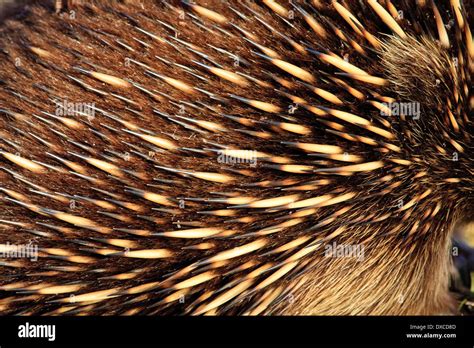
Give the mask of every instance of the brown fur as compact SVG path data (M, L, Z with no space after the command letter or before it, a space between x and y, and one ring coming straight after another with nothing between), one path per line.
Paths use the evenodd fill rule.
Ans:
M454 224L469 214L473 208L471 92L472 58L466 48L464 29L454 25L449 31L450 49L439 48L435 21L421 18L423 11L408 1L392 2L406 16L397 23L410 35L404 40L396 37L366 3L342 2L382 44L378 49L353 30L330 3L299 4L322 25L327 35L315 33L295 7L295 17L284 20L263 4L230 5L245 16L241 18L223 1L203 1L198 3L232 21L216 24L186 5L131 1L92 1L81 5L61 7L56 16L52 7L33 6L27 18L7 20L0 29L0 151L30 159L47 169L38 174L0 155L0 243L25 244L30 241L40 247L39 262L6 258L0 265L0 310L7 314L331 314L335 315L444 314L456 311L448 291L450 239ZM256 54L263 51L243 38L245 32L256 42L278 53L281 59L306 70L316 78L309 84L331 93L344 102L339 106L314 93L304 82ZM92 119L78 115L68 117L79 122L80 130L69 127L55 118L55 100L95 104L99 110ZM371 75L389 80L385 86L369 84L341 74L342 70L322 60L317 52L342 57ZM271 155L258 160L256 169L245 164L219 164L217 150L224 148L254 150ZM406 115L386 117L370 101L420 102L423 113L418 121ZM296 194L295 202L327 195L344 201L298 208L285 204L260 208L251 207L257 201ZM232 83L209 72L196 62L250 75L267 84L267 88L249 79L246 86ZM364 245L364 259L325 256L325 246L334 242L340 245ZM339 146L343 153L360 157L359 162L296 148L294 142ZM225 229L215 236L193 239L169 237L158 233L208 227ZM82 73L77 67L133 81L154 95L135 87L117 87ZM107 239L119 239L133 250L167 249L171 256L148 259L128 257L124 248ZM278 113L266 112L238 100L233 95L258 100L282 108ZM255 249L233 258L209 259L223 252L254 243ZM167 150L130 132L153 135L174 143L177 147ZM194 88L192 94L174 87L155 74L175 78ZM361 117L369 124L361 124L324 111L330 108ZM233 177L232 181L198 178L194 172L210 172ZM352 172L342 167L371 162L383 164L376 168ZM95 224L65 222L58 212L88 219ZM189 287L182 283L208 271L212 278ZM86 160L99 159L116 167L107 173ZM251 196L248 207L217 200ZM307 100L293 113L287 112L292 102L288 94ZM150 192L167 197L157 204L133 190ZM451 7L439 5L445 23L455 17ZM213 131L192 120L212 122L226 129ZM78 286L73 290L45 293L55 286ZM281 163L312 167L301 173ZM80 296L98 291L109 291L86 301ZM83 197L110 203L110 209L100 207ZM307 127L293 133L282 122ZM73 169L49 154L76 163ZM126 58L146 64L156 74L145 73L146 68ZM356 97L345 86L356 88L363 97ZM435 79L442 79L442 88L429 84ZM250 119L253 123L238 123L234 117ZM452 56L458 57L458 66L449 63ZM345 41L332 30L342 30ZM316 115L310 107L322 107ZM84 89L77 79L92 87ZM232 52L234 57L212 47ZM357 42L364 53L356 51Z

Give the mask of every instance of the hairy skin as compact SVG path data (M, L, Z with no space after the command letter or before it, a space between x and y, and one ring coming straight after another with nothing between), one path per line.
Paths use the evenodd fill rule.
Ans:
M334 2L318 1L302 4L207 1L197 2L200 6L178 2L100 1L33 5L18 18L5 21L0 28L0 248L31 243L39 248L38 262L22 258L0 258L0 312L6 314L74 315L79 314L117 315L214 314L422 315L456 313L455 302L448 290L452 235L455 224L473 216L472 78L474 51L467 10L473 7L469 1L457 6L405 1ZM420 115L389 114L388 103L418 103ZM363 248L362 257L329 255L326 248L331 245ZM93 108L73 112L86 104ZM70 111L60 107L74 102Z
M412 250L390 239L382 247L379 242L366 245L366 250L374 251L365 257L362 265L353 259L341 258L335 262L324 262L320 263L322 270L309 271L306 277L311 277L315 281L306 283L295 299L296 306L288 306L285 311L287 314L302 315L316 314L325 315L421 315L448 314L456 312L456 304L448 292L449 271L448 267L451 261L448 252L450 245L450 239L445 237L434 244L421 247ZM424 284L425 288L421 291L420 284ZM367 233L373 233L372 229L367 229ZM444 254L439 252L445 250Z

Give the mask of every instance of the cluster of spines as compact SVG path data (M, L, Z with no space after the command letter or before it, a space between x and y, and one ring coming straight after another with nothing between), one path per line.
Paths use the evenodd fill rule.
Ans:
M86 264L88 272L111 272L94 268L97 258L111 256L155 260L181 258L190 250L201 252L181 268L173 264L171 275L163 276L165 269L155 266L163 273L148 283L143 281L154 266L139 268L104 278L118 280L141 279L138 285L115 286L92 292L87 282L21 282L2 285L4 290L32 293L22 300L40 299L42 295L75 294L71 306L59 308L51 313L100 310L101 301L130 295L130 304L153 300L152 290L171 292L156 302L158 307L194 293L201 294L184 310L196 314L231 310L231 305L259 293L247 313L258 314L302 285L268 287L291 274L295 276L319 261L311 257L323 243L338 238L352 224L380 223L402 213L402 222L411 219L413 205L424 204L435 191L430 187L416 193L398 209L381 209L381 199L404 185L405 167L420 165L415 157L407 159L400 138L410 134L400 134L389 118L377 116L393 98L377 92L390 84L387 79L343 58L323 45L340 43L370 62L383 44L375 31L365 27L344 3L334 2L330 5L351 32L345 32L337 21L299 5L288 8L274 1L263 1L270 13L254 5L242 5L242 11L229 5L227 15L189 2L182 8L163 3L171 18L176 18L206 35L228 38L248 47L248 55L241 57L223 44L203 46L177 35L182 30L166 20L123 12L124 8L112 10L112 17L125 19L134 42L99 29L107 24L71 19L47 40L32 36L39 44L25 44L34 57L28 58L66 79L76 93L83 90L95 99L106 98L109 106L122 103L116 112L94 105L95 119L79 114L77 118L55 115L53 111L20 112L19 107L1 109L6 120L28 125L14 131L49 150L23 148L3 130L1 154L8 165L0 167L11 184L0 187L5 202L31 210L39 220L22 221L5 213L1 223L45 239L51 238L52 245L69 236L78 253L66 248L41 247L41 257L70 262L73 266L51 266L39 275L59 276L64 272L80 272ZM469 27L458 1L451 1L457 26L456 33L466 38L458 41L462 79L461 92L456 94L455 114L448 108L448 124L456 131L468 132L459 126L457 115L469 96L468 83L474 55ZM94 46L119 50L125 66L132 69L129 78L112 73L112 67L103 68L104 62L91 61L86 53L62 43L62 34L72 43L95 38ZM236 132L251 140L251 150L263 143L256 151L259 172L243 167L195 170L197 166L206 167L218 153L235 158L244 158L246 149L230 139ZM96 194L90 196L60 192L33 181L41 177L76 177L70 183L86 182ZM397 20L398 11L389 0L385 7L375 0L369 0L368 7L401 41L409 37ZM425 215L406 230L404 224L391 225L390 234L428 232L429 222L420 227L421 220L434 218L442 208L440 200L423 210ZM173 52L173 58L182 57L179 63L162 54L153 56L160 69L139 59L139 51L158 46ZM268 47L262 35L241 26L239 22L257 23L281 43L279 48ZM95 219L62 209L46 207L37 200L58 207L67 207L72 200L97 212ZM33 88L48 95L52 103L65 99L52 81L32 84ZM446 48L452 45L437 6L431 4L440 42ZM16 96L30 110L37 104L6 80L2 95ZM366 117L347 107L346 94L357 103L367 102L376 110ZM309 30L317 41L296 40L271 23L296 31ZM217 190L197 196L173 193L173 186L191 193L188 183ZM104 149L95 147L92 141L72 140L71 133L86 134L107 145ZM217 289L205 286L229 273L239 275ZM374 192L363 195L340 177L348 177ZM378 208L378 213L363 214L354 207L360 203ZM258 88L259 94L221 93L219 87L248 92ZM320 62L300 67L296 59L288 60L287 55ZM293 14L308 24L303 30L288 20ZM82 229L99 234L86 240L77 239ZM299 111L287 114L284 99L297 106ZM238 64L236 69L220 63L219 55ZM454 148L463 153L463 146L445 134ZM68 55L68 64L59 63L57 51ZM22 261L4 261L7 267L23 267ZM173 127L145 127L154 120ZM422 170L407 179L419 180L428 174ZM153 118L141 106L152 101ZM53 301L71 304L71 296L59 297ZM32 79L31 72L18 65L19 73ZM164 36L150 29L155 26L173 35ZM185 245L174 244L163 238L186 240ZM178 160L195 156L203 161L184 161ZM9 296L1 304L9 310ZM287 155L270 150L285 148ZM446 177L448 184L462 179ZM90 10L107 11L92 4ZM320 142L330 136L339 141ZM127 314L144 310L137 306ZM272 237L286 233L279 241ZM257 261L249 255L259 252ZM171 221L178 229L167 228ZM228 112L234 108L246 112ZM469 122L464 110L464 123ZM101 222L99 216L109 218Z

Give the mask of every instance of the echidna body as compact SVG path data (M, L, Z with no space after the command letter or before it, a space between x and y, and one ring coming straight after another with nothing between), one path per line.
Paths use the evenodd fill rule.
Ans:
M35 5L19 19L8 20L0 27L0 242L4 251L13 245L32 243L40 248L38 260L5 258L1 260L0 313L8 314L72 315L77 314L122 315L145 314L427 314L452 313L455 309L448 288L451 238L454 224L471 216L473 206L472 79L474 49L470 27L472 3L459 1L342 1L280 2L266 0L261 3L216 1L192 3L124 1L92 1L56 9ZM360 246L364 257L328 255L327 246ZM392 108L407 104L420 110L412 114Z

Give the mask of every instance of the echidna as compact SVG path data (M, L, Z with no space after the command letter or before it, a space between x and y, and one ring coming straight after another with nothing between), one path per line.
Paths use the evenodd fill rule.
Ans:
M473 213L473 137L472 133L474 48L471 30L472 1L392 0L232 1L101 1L36 3L0 26L0 241L1 245L0 312L6 314L74 315L245 314L393 315L454 313L456 309L448 289L453 226ZM5 253L23 245L38 246L38 258L5 257ZM341 247L359 254L335 253Z

